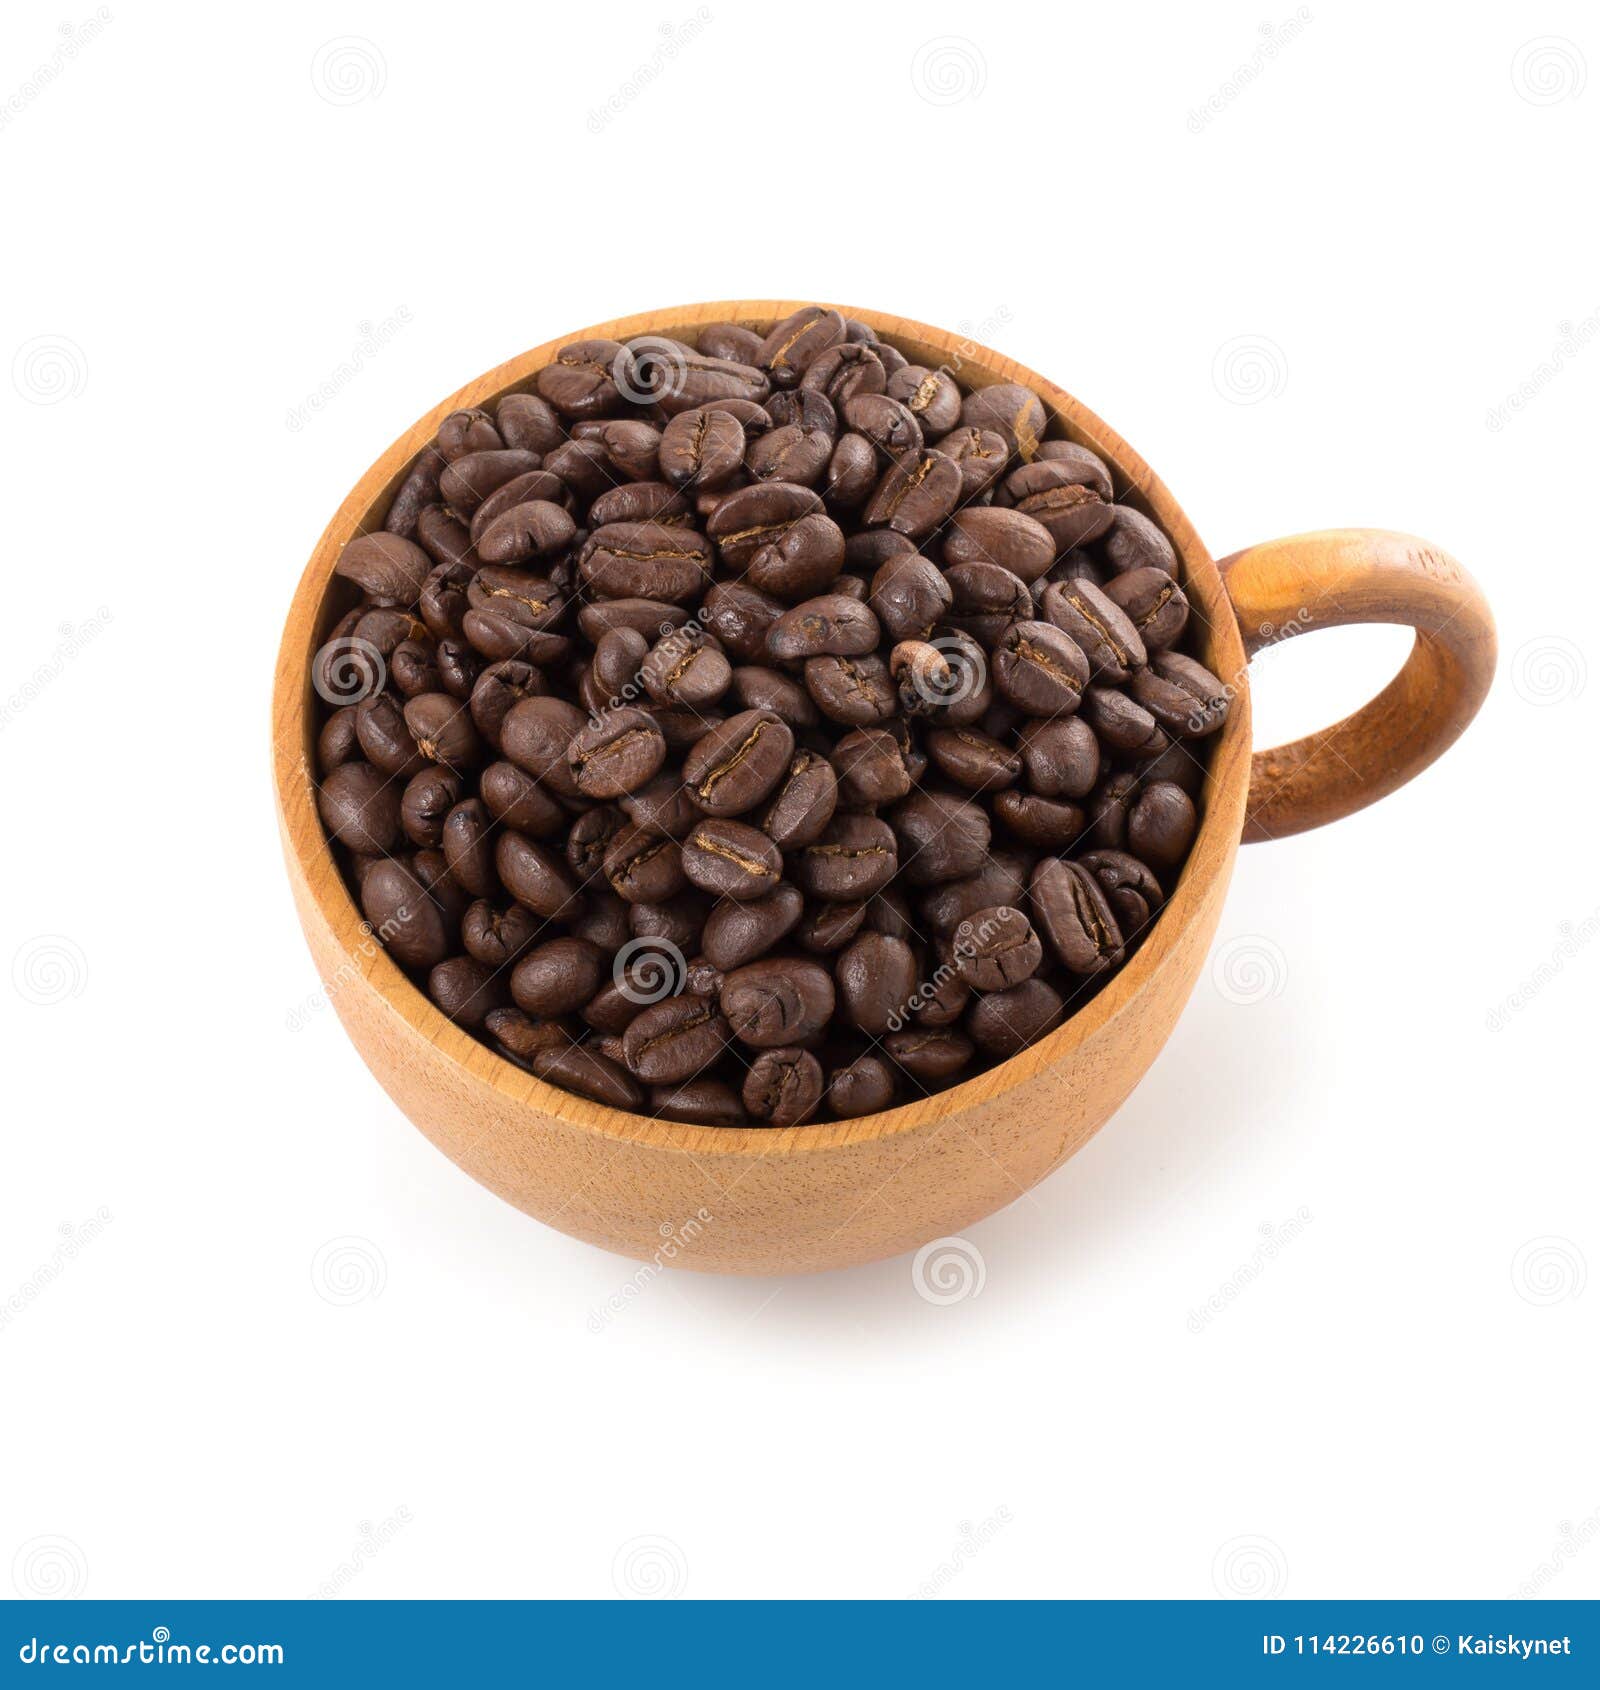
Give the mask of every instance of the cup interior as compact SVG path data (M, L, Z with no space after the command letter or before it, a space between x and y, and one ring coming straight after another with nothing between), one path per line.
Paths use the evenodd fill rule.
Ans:
M361 595L332 569L345 544L359 534L378 530L412 462L450 412L532 389L536 375L573 339L605 338L624 341L646 334L693 343L700 326L731 321L763 333L801 302L714 302L643 314L569 333L489 371L420 418L362 478L331 521L300 580L279 655L274 704L276 780L286 848L296 851L319 910L355 971L431 1044L538 1111L624 1138L706 1150L709 1139L722 1152L769 1154L776 1136L819 1144L880 1138L922 1123L929 1106L952 1111L979 1096L990 1098L1070 1056L1154 979L1214 875L1228 873L1242 828L1249 771L1249 702L1244 649L1220 573L1174 497L1132 448L1065 389L974 340L886 313L839 305L918 365L946 369L965 386L1015 381L1034 389L1050 414L1045 437L1073 441L1097 453L1111 469L1116 497L1156 522L1174 544L1202 663L1228 685L1233 700L1228 721L1210 743L1199 831L1174 891L1131 958L1054 1032L1019 1054L941 1093L849 1122L787 1129L704 1128L609 1109L539 1081L449 1021L371 938L320 827L312 788L318 703L310 682L314 653Z

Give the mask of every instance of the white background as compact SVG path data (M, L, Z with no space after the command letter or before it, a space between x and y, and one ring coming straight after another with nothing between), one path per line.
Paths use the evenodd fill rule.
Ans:
M4 1172L0 1184L0 1590L142 1596L764 1594L1479 1596L1600 1593L1600 1448L1594 1436L1600 1260L1594 1059L1600 896L1594 853L1600 265L1592 196L1600 104L1600 22L1589 8L1354 5L1166 7L750 6L674 6L116 5L89 36L90 10L22 0L0 19L5 286L0 308L0 457L8 490L0 642L4 815ZM539 1227L433 1152L377 1089L320 999L280 869L267 763L267 690L282 617L305 557L337 501L403 426L467 379L526 346L617 314L681 301L778 295L843 300L966 330L1076 391L1157 466L1217 555L1284 532L1349 523L1408 528L1459 555L1496 606L1503 666L1478 724L1416 785L1338 827L1242 852L1213 964L1149 1079L1097 1140L1039 1190L969 1232L982 1293L941 1307L918 1295L909 1260L786 1283L665 1275L591 1331L635 1266ZM1259 744L1307 731L1372 695L1404 656L1404 634L1330 634L1271 653L1256 692ZM386 319L400 325L349 382L335 373Z

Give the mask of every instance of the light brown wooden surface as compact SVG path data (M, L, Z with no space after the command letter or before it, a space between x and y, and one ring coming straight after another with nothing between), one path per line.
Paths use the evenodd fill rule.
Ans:
M749 300L678 307L570 332L485 374L433 408L374 464L336 513L300 579L279 653L273 708L274 774L285 855L294 898L314 959L341 1020L370 1069L408 1117L468 1173L526 1212L587 1241L648 1261L693 1221L699 1231L670 1263L706 1271L772 1274L825 1269L894 1255L970 1224L1015 1199L1084 1144L1128 1095L1168 1037L1197 977L1217 925L1243 823L1250 776L1250 717L1244 648L1219 572L1173 497L1132 449L1086 408L1049 380L961 337L892 315L843 306L916 362L946 366L969 386L1014 379L1035 389L1052 412L1051 434L1085 443L1112 465L1119 496L1154 517L1176 544L1202 659L1221 677L1240 677L1231 717L1214 744L1199 837L1174 893L1152 932L1124 969L1057 1032L1012 1060L936 1097L855 1121L783 1130L705 1128L624 1114L553 1088L511 1065L446 1020L367 935L323 838L312 785L311 657L345 602L329 590L335 558L352 535L378 526L407 464L450 411L530 386L532 378L571 339L661 334L691 340L698 325L730 319L764 330L797 302Z
M1285 538L1236 553L1219 565L1249 653L1317 629L1359 623L1395 623L1418 630L1407 664L1377 699L1334 726L1292 744L1255 754L1244 835L1247 843L1276 838L1333 821L1379 799L1417 775L1455 740L1477 712L1493 680L1497 641L1491 613L1479 587L1453 557L1413 536L1378 530L1334 530Z

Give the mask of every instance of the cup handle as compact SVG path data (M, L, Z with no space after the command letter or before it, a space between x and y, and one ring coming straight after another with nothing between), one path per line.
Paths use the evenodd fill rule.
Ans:
M1247 843L1279 838L1339 819L1389 794L1421 772L1460 735L1480 707L1494 675L1497 642L1492 615L1480 588L1452 556L1412 536L1382 530L1352 529L1313 532L1261 544L1233 554L1219 564L1248 655L1310 630L1360 623L1393 623L1415 628L1416 639L1404 668L1375 699L1342 722L1293 743L1254 754L1243 837Z

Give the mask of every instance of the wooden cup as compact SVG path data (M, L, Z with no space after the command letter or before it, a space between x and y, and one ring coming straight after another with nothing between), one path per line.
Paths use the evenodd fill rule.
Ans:
M688 340L707 322L736 321L763 332L797 303L737 300L688 306L625 318L554 340L489 371L434 408L382 455L345 500L317 544L296 591L279 651L273 704L274 776L282 840L292 891L310 949L339 1017L368 1067L407 1116L461 1167L512 1204L571 1235L624 1254L704 1271L761 1274L815 1271L888 1257L964 1228L1015 1199L1077 1151L1127 1097L1167 1039L1192 989L1214 935L1239 842L1278 838L1347 815L1413 778L1457 737L1478 709L1493 676L1496 641L1491 614L1477 585L1449 555L1407 535L1367 530L1320 531L1253 547L1215 564L1172 495L1137 454L1086 407L1050 381L971 340L892 315L840 306L918 364L946 368L968 387L1017 380L1038 393L1051 413L1050 435L1086 444L1111 466L1119 498L1151 516L1174 541L1201 658L1234 692L1229 721L1212 743L1199 835L1171 900L1122 972L1051 1035L1016 1057L932 1098L857 1120L789 1129L714 1129L626 1114L557 1089L525 1073L449 1022L387 956L363 922L334 861L315 807L313 654L350 601L332 569L349 539L379 526L405 470L447 414L523 389L569 340L659 335ZM1408 663L1378 698L1345 721L1295 744L1251 755L1248 654L1308 630L1359 622L1401 623L1417 630Z

